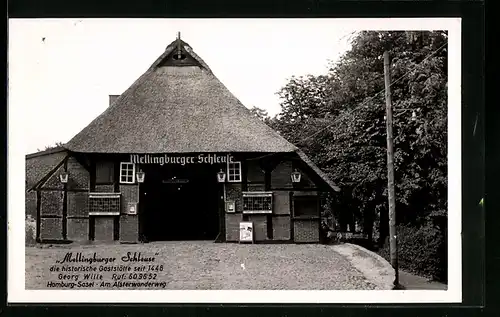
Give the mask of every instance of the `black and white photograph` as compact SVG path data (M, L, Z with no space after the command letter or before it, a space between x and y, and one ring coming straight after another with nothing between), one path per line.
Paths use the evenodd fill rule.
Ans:
M8 75L9 171L8 176L9 300L24 302L150 302L348 303L461 302L461 208L460 19L443 18L421 19L74 19L13 19L9 21Z

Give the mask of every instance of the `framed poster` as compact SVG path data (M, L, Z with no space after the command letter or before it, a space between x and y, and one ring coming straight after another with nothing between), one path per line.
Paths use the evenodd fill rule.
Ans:
M252 244L254 239L253 230L253 222L240 222L240 242L252 242Z

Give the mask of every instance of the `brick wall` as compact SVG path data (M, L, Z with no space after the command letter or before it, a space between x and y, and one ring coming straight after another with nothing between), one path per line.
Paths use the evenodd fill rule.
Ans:
M67 199L67 235L70 240L88 240L89 222L87 206L90 176L87 170L73 157L68 157L67 162L67 170L69 175ZM290 177L294 167L291 161L282 161L271 173L271 187L273 191L273 214L272 224L273 240L285 240L290 239L292 222L290 218L291 203L290 198L290 192L303 195L308 194L317 195L316 192L306 191L299 193L301 186L293 186ZM59 179L59 175L64 172L64 164L45 183L41 192L41 215L53 217L40 219L41 233L41 239L62 239L62 218L52 218L56 216L62 217L63 191L64 186ZM126 242L138 242L138 216L130 215L125 215L128 202L138 202L139 193L137 184L129 185L121 184L119 190L121 194L121 214L119 224L120 240ZM239 222L243 220L242 209L242 183L226 183L226 200L235 200L236 214L225 214L226 236L226 241L239 241ZM298 220L293 222L295 241L300 242L319 242L319 230L318 221ZM265 175L257 161L247 161L247 191L264 191ZM94 235L96 240L112 240L115 223L111 217L96 217ZM267 215L248 215L248 220L254 222L255 237L257 241L263 241L267 239ZM36 192L26 193L26 214L36 215ZM95 191L102 192L114 192L114 185L96 185ZM306 174L302 172L302 187L311 187L312 183Z
M67 239L72 240L87 240L89 231L89 222L88 217L87 204L89 185L89 173L77 160L72 157L68 157L66 170L68 174L68 182L66 186L66 206L67 216L66 223ZM60 175L65 172L64 163L40 186L40 238L43 240L63 239L62 233L63 227L64 191L64 185L60 181ZM30 209L33 208L36 216L36 192L34 192L35 202L31 201L33 194L29 193L29 197Z
M62 217L63 209L63 199L64 191L41 191L41 195L40 212L42 218L45 216L57 216Z
M312 243L319 242L319 224L318 220L302 220L294 219L294 242L305 243L307 242Z
M107 184L103 185L99 184L96 184L95 188L95 192L99 192L110 193L114 192L114 185L112 184Z
M89 236L88 196L90 184L90 176L88 171L73 157L69 157L67 162L68 178L68 189L73 190L77 189L87 191L68 192L67 203L67 213L68 217L67 222L67 238L73 241L83 241L88 240Z
M40 197L41 201L40 206L40 230L39 235L40 239L45 240L58 240L63 239L62 231L63 229L63 218L62 214L63 204L63 191L42 191Z
M248 191L265 191L265 185L263 184L255 184L257 183L249 184L251 183L247 184Z
M28 155L25 162L26 184L26 191L34 186L51 171L66 157L67 153L66 151L62 151L50 152L43 154Z
M95 219L94 240L97 241L113 241L114 239L114 217L102 216L96 216Z
M62 164L47 181L43 184L42 188L49 189L54 189L63 190L65 186L61 183L60 179L60 175L65 172L64 166ZM70 182L68 177L68 187Z
M132 215L120 215L119 231L120 237L120 242L129 243L134 243L138 242L139 238L138 234L139 228L138 216Z
M279 217L273 217L273 239L276 240L288 240L292 237L290 236L291 230L291 220L289 216L283 216Z
M226 201L231 201L231 200L235 201L235 211L240 214L243 210L242 201L242 187L241 183L227 183L225 184L226 194Z
M286 191L275 191L273 194L273 199L274 203L273 208L273 212L274 214L285 215L289 215L290 213L290 192Z
M242 183L226 183L225 187L226 189L226 201L235 201L236 214L225 214L226 232L226 241L239 241L239 223L243 220ZM264 191L264 172L261 170L259 165L254 161L247 161L247 179L248 181L247 186L249 191ZM267 240L267 215L248 215L248 221L253 222L254 230L254 239L257 241Z
M42 218L40 224L41 228L40 237L43 240L60 240L63 238L62 233L62 218Z
M239 214L226 213L225 215L226 233L226 241L231 242L239 241L239 224L242 220L242 216L243 215Z
M44 190L40 192L40 231L39 235L42 240L59 240L63 239L62 230L63 232L63 202L64 192L61 190ZM50 186L51 188L62 187L60 182L60 180L58 186L54 181L46 183L46 186ZM51 177L49 181L54 179L56 177ZM59 174L55 174L59 179Z
M248 221L253 222L254 237L255 241L263 241L268 240L267 235L267 215L249 215L248 217Z
M68 189L90 189L90 175L88 171L73 157L68 157L67 168L69 176L68 179Z
M319 242L319 219L299 219L295 218L293 222L294 238L294 242L303 243L315 243ZM315 191L302 191L298 190L293 192L293 196L317 196L319 192ZM293 198L290 202L292 206L292 210L294 210L294 202ZM318 218L321 212L318 210ZM294 214L291 215L294 217Z
M89 220L88 218L82 219L69 218L68 220L67 218L67 237L69 240L76 241L84 241L88 240L89 236Z
M76 159L72 157L67 157L67 167L66 172L68 173L68 177L67 190L74 190L89 189L90 178L89 173ZM57 189L64 190L64 185L60 181L60 175L65 172L64 165L61 165L51 176L43 185L42 188L51 189Z
M68 217L88 217L88 192L68 192L67 197L67 204L68 202L67 213Z
M292 229L296 230L294 240L297 242L319 242L319 226L317 220L298 220L292 223L292 217L293 203L290 198L290 192L294 195L318 195L317 191L305 190L301 188L313 188L314 186L309 177L302 171L302 180L299 186L295 186L291 181L290 176L294 169L294 167L291 161L282 161L271 171L271 189L273 192L273 208L272 221L268 224L268 215L242 215L242 187L241 183L226 184L226 200L234 200L236 204L236 214L225 214L226 232L226 241L239 241L239 222L245 218L254 223L254 237L256 241L264 241L268 240L268 226L272 226L272 236L273 240L279 240L283 241L290 240L292 236ZM265 191L265 175L257 161L247 161L247 191Z
M128 203L137 203L139 200L139 188L137 184L120 184L121 202L121 208L122 214L120 215L119 228L120 242L134 243L139 241L139 221L137 215L126 215L127 211Z

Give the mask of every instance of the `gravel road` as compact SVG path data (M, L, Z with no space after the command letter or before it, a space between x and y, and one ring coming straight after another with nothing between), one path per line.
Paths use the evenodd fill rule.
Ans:
M146 289L205 290L245 289L250 290L366 290L379 289L384 287L375 283L351 264L352 260L336 251L334 246L314 244L252 244L214 243L207 241L191 241L187 242L165 242L131 245L116 244L102 245L77 245L26 247L26 289L48 289L48 283L65 283L58 287L67 288L75 281L94 282L88 289L134 289L139 287L123 285L113 285L117 277L122 276L124 282L145 281L161 283L161 285L146 284L139 288ZM105 265L101 262L94 263L82 262L59 263L70 251L75 259L79 253L86 258L92 258L95 252L97 258L115 258L116 260ZM82 272L61 271L71 266L88 266L95 267L97 275L85 280ZM122 258L129 252L143 258L154 258L153 262L122 262ZM100 267L119 266L130 267L126 274L120 272L100 271Z

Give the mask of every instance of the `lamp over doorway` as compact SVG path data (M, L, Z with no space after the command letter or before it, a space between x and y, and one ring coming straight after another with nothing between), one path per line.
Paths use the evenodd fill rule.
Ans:
M66 172L63 173L59 175L60 179L60 182L64 184L66 184L68 182L68 178L69 174Z
M225 181L226 176L225 172L221 169L220 170L217 174L217 179L219 183L224 183Z
M145 173L141 170L139 170L136 174L137 182L139 183L143 183L145 178Z
M291 179L293 183L299 183L301 179L301 174L296 168L295 171L291 173Z

